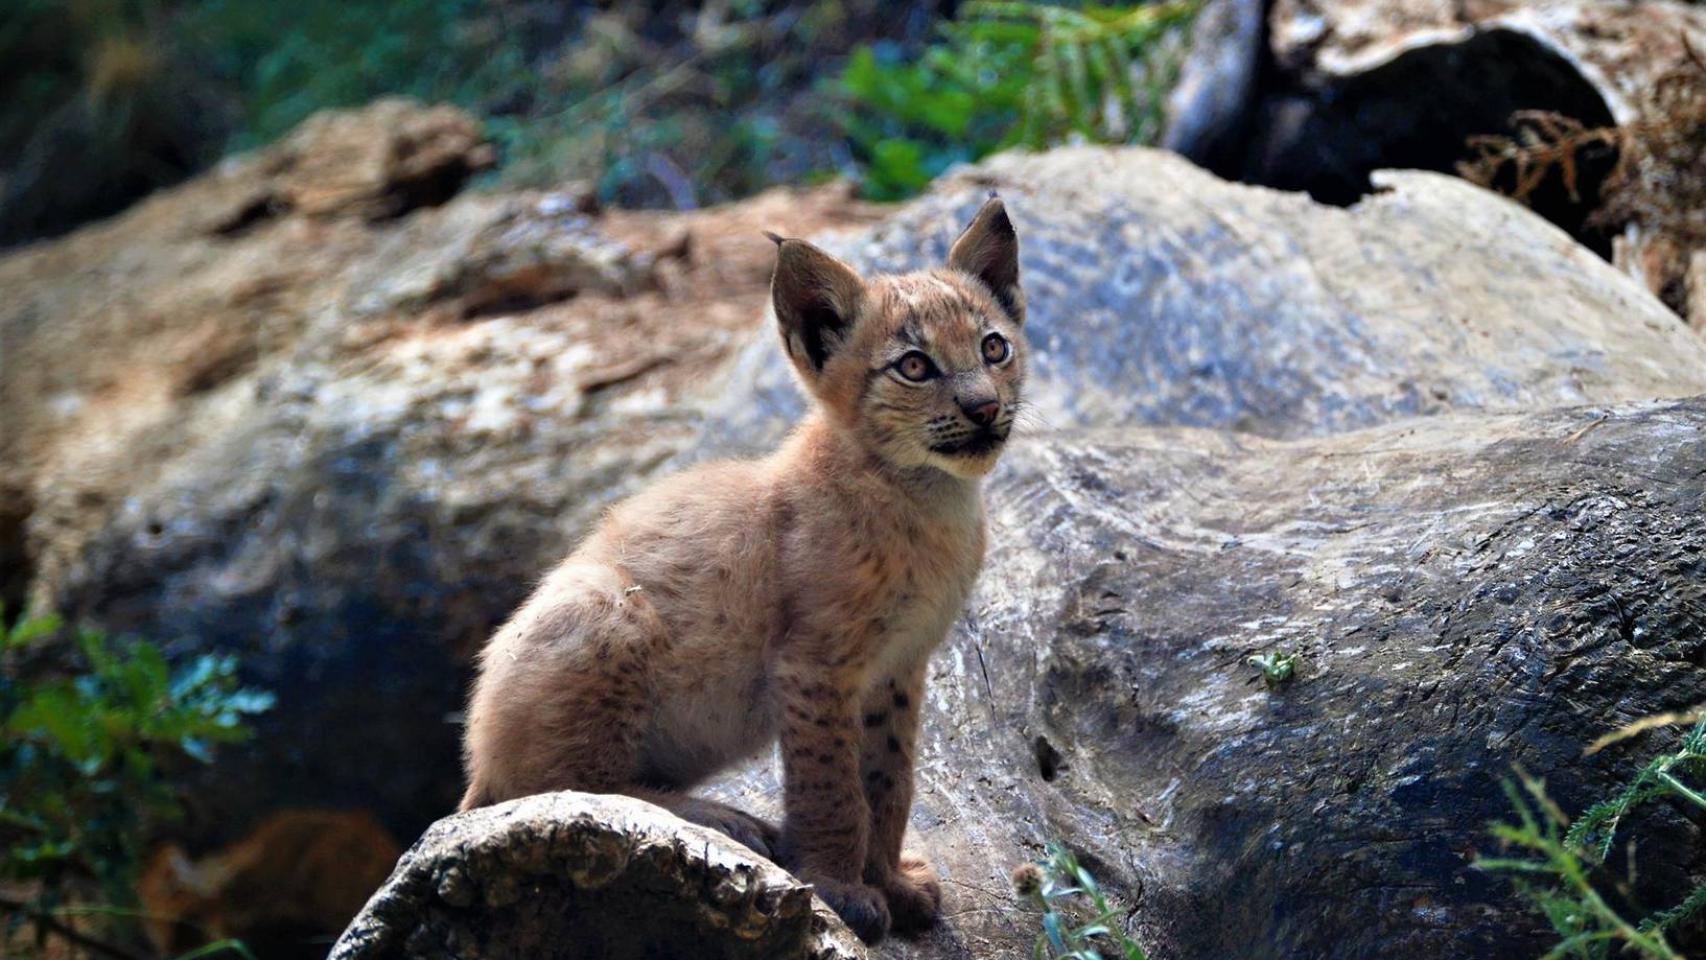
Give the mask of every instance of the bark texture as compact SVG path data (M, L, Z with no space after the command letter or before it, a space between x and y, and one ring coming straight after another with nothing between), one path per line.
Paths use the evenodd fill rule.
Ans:
M330 960L364 960L526 957L544 960L692 957L712 960L864 960L866 952L806 885L721 834L679 821L662 809L631 798L564 793L531 797L447 819L428 830L331 949Z

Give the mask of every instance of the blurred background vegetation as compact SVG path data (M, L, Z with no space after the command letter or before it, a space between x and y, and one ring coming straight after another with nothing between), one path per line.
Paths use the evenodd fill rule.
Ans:
M271 143L318 109L359 106L385 93L456 104L482 119L502 158L486 182L515 187L584 181L605 205L689 208L745 196L769 186L848 176L871 198L896 199L915 193L946 167L1012 145L1039 147L1072 139L1149 143L1158 133L1160 102L1175 75L1196 0L1114 6L999 2L880 3L876 0L794 3L736 0L599 4L498 0L9 0L0 19L0 207L0 245L55 235L208 167L224 156Z

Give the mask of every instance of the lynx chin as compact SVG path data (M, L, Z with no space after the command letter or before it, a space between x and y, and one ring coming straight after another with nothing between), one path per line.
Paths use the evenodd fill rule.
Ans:
M930 863L903 849L928 658L957 618L982 564L985 539L980 483L1002 453L1020 404L1027 360L1016 234L1000 199L991 198L953 245L945 268L869 279L806 241L778 238L771 299L784 351L816 404L779 450L760 460L705 465L663 481L617 506L496 633L481 655L465 731L466 809L535 793L565 789L632 795L719 830L790 869L810 883L865 941L929 926L939 915L942 893ZM786 815L779 827L685 791L730 765L759 753L780 739Z

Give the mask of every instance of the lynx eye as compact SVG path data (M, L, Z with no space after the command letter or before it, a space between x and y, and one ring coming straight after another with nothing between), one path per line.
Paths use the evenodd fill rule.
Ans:
M933 377L937 373L935 365L926 354L920 351L914 350L905 354L894 364L894 368L904 379L914 382L923 382Z
M992 333L985 337L982 343L982 352L985 361L992 364L1004 362L1011 354L1011 347L1009 342L999 334Z

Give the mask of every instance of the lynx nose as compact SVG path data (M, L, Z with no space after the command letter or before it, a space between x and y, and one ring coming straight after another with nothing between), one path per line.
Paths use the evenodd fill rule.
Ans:
M965 415L979 426L988 427L994 423L1000 411L1000 405L999 401L991 399L987 400L961 401L960 406Z

